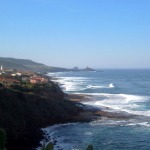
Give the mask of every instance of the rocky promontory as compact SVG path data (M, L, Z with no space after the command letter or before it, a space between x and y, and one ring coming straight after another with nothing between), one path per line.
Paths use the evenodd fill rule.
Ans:
M0 124L0 128L2 128L6 131L7 137L7 144L6 146L8 150L30 150L38 145L40 140L42 136L41 128L49 126L56 123L63 123L67 122L78 121L77 117L82 110L80 107L76 106L76 104L66 99L64 94L61 90L58 85L50 81L44 83L33 83L19 82L9 85L0 84L0 117L1 115Z
M74 71L95 71L95 70L87 66L87 67L83 69L79 69L78 67L75 67L71 70Z

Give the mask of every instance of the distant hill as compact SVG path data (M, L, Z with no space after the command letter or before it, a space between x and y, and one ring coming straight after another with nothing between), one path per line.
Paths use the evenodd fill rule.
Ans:
M6 58L0 57L0 65L3 65L4 68L8 68L27 71L42 72L40 73L47 72L51 72L64 71L68 71L69 69L62 68L56 67L52 67L45 65L44 64L35 62L31 60L25 59L8 58Z

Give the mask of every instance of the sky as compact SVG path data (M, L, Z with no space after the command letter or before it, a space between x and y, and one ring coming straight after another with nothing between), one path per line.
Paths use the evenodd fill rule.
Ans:
M8 57L29 59L52 66L71 68L77 66L82 68L88 66L95 68L150 68L150 0L0 0L0 57Z

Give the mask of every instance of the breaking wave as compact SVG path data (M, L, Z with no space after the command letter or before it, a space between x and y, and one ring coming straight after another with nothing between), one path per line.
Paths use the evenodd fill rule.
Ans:
M88 93L90 94L85 93L88 95L92 95L91 100L92 101L84 102L84 104L95 106L98 107L105 109L108 111L108 107L109 109L109 111L122 111L136 115L150 116L150 111L145 109L145 102L146 104L149 100L150 102L150 97L146 96L133 95L123 94L116 94L98 93Z
M104 88L114 88L115 87L113 83L109 84L108 86L104 86L92 85L88 85L87 88L95 89Z

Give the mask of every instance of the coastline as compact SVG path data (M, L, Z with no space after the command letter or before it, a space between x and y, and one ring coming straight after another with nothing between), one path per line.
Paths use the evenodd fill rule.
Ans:
M81 123L85 123L102 120L107 120L112 119L117 121L124 120L128 120L133 118L137 116L135 115L127 114L118 112L114 112L104 111L99 108L97 108L93 106L89 106L82 103L83 102L90 101L92 98L93 97L88 95L81 94L66 94L65 97L68 100L73 102L77 105L82 108L78 115L76 116L71 116L73 117L69 120L64 122L57 122L48 126L47 127L42 129L43 135L46 138L44 138L39 142L42 143L47 143L52 142L57 147L61 149L57 143L57 139L54 137L48 134L47 129L48 128L67 125L68 124ZM39 146L37 150L40 150L40 148Z
M14 86L10 88L2 86L0 89L1 94L0 95L1 101L0 105L3 106L1 110L3 114L3 118L1 120L1 127L5 129L8 136L8 144L6 145L8 149L14 149L16 150L21 148L23 150L30 150L40 145L40 141L44 138L41 128L44 128L58 124L71 123L75 123L91 122L91 121L110 118L115 119L128 119L132 117L130 116L118 113L103 111L99 108L92 106L85 105L84 102L88 101L92 101L92 95L80 94L70 94L64 93L60 87L59 82L54 82L52 77L42 75L50 82L43 84L32 84L33 87L29 88L29 87L22 89L22 86Z
M51 81L51 77L47 77L49 82L42 84L35 84L27 83L33 86L29 87L25 87L20 84L18 86L14 86L8 87L2 84L0 88L0 109L2 116L0 123L0 128L3 128L5 130L7 137L7 141L6 146L8 150L11 149L17 150L21 149L24 150L28 150L35 149L39 145L39 141L44 138L41 129L42 128L56 124L66 123L70 122L89 121L89 117L85 118L82 114L81 117L76 117L84 110L75 104L75 103L64 98L65 94L58 85Z
M92 95L80 94L68 94L64 92L65 99L72 102L77 106L79 106L79 108L81 108L79 112L76 116L71 116L71 118L66 120L64 117L64 120L66 121L60 122L60 121L53 123L45 128L60 125L64 125L70 123L82 123L95 121L100 120L106 120L113 119L114 121L127 120L132 119L138 116L122 112L115 112L109 111L109 107L108 110L103 110L99 107L91 106L83 103L90 101L92 101L93 97ZM59 83L59 82L57 77L50 77L51 81L52 81L58 85L60 88L62 84L63 85L64 84ZM55 141L52 143L55 145L57 142L56 138L50 137L49 138L54 140L51 141ZM48 138L47 140L48 143ZM44 132L43 133L44 135Z
M104 117L106 118L119 119L130 119L136 117L137 115L130 114L118 112L112 112L104 110L101 110L101 108L98 108L93 106L89 106L85 104L84 103L84 102L91 101L92 99L92 95L88 95L88 98L87 95L81 94L70 94L66 95L66 97L67 98L71 101L79 103L82 107L83 105L83 112L80 113L78 117L79 121L81 116L81 118L83 117L84 119L84 117L88 120L92 121L94 119L100 119ZM88 118L90 119L87 119Z

